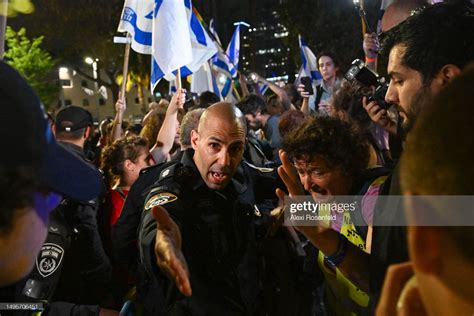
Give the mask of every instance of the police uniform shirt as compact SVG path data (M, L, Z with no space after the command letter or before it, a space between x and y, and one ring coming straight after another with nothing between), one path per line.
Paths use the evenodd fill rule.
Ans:
M239 182L234 177L223 191L210 190L201 177L192 158L193 151L189 151L184 154L181 163L162 170L156 187L152 189L146 201L140 231L140 249L142 260L148 272L155 275L164 293L166 306L193 314L198 314L205 311L214 314L224 312L228 314L234 312L238 314L248 314L254 305L258 290L257 279L258 256L256 252L255 231L253 226L255 213L253 191L249 190L245 182ZM163 206L178 225L182 235L182 251L186 259L190 274L190 280L193 294L189 299L180 295L173 282L160 273L155 263L154 249L156 232L156 224L150 210L157 205Z

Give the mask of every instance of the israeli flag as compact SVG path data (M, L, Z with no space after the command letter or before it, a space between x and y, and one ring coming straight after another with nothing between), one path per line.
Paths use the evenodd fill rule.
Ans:
M215 75L219 93L217 93L221 98L226 99L231 95L233 82L233 77L237 75L237 69L230 60L229 56L227 54L223 49L218 35L215 28L213 19L210 24L210 32L213 37L218 50L217 54L211 59L211 66L212 70L217 74Z
M214 40L218 45L218 46L222 47L222 45L219 37L217 33L215 28L215 24L214 19L211 19L209 23L209 30L211 34L214 38Z
M193 62L193 54L189 27L190 22L184 1L168 0L155 0L155 5L153 13L152 59L151 86L153 92L160 79L168 75L168 81L174 77L171 73L184 66Z
M205 62L198 71L194 72L191 77L191 83L190 88L191 92L199 94L203 92L208 91L212 92L219 96L220 96L220 92L217 85L216 79L213 73L209 62Z
M217 47L193 11L191 0L184 0L189 26L189 32L192 51L192 61L187 63L180 68L182 78L190 75L196 71L217 53ZM165 79L169 81L175 78L176 70L171 73L165 74Z
M300 72L299 76L304 75L302 76L307 76L311 78L313 82L322 80L322 77L318 69L317 59L315 55L307 45L303 38L299 34L299 43L301 55L302 63L302 73Z
M231 74L234 79L237 75L237 71L239 62L240 44L240 24L237 24L234 32L226 51L226 55L228 56L230 63L235 67L231 70Z
M152 29L154 1L152 0L125 0L124 7L122 11L120 22L118 28L118 32L128 32L132 38L131 48L135 51L144 54L151 54L152 50Z
M220 96L225 99L229 96L232 91L233 79L233 74L237 74L237 71L233 64L230 62L229 58L220 46L217 53L211 60L211 64L214 71L218 73L219 81L218 79L219 86Z

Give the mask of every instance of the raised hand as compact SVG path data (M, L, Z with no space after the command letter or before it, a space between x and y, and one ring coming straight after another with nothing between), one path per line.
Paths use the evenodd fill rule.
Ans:
M176 92L171 99L169 106L169 109L173 111L177 111L178 109L182 109L186 100L186 91L185 89L181 89L181 90Z
M166 210L160 206L156 206L152 208L152 214L157 223L157 229L155 247L155 254L157 259L157 263L161 270L169 276L175 282L176 286L183 295L188 296L192 296L192 291L189 278L189 272L185 258L181 250L181 234L178 226L171 218Z
M290 196L305 195L304 189L302 185L296 170L288 158L287 154L284 150L279 150L279 156L283 164L278 168L278 173L280 177L284 183L290 195ZM277 195L280 199L285 193L281 190L277 189Z
M382 108L374 101L369 102L365 96L362 102L364 108L368 114L372 121L379 125L390 133L396 135L397 131L397 127L395 122L390 119L386 110Z
M365 33L364 36L363 44L363 48L365 55L369 58L377 58L379 49L380 49L380 46L377 35L374 33Z

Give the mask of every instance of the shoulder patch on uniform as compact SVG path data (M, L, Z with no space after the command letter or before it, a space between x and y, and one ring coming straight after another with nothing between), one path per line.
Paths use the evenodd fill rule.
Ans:
M64 249L60 246L56 244L52 243L45 243L42 247L39 255L36 260L36 265L37 269L41 276L45 277L45 278L51 275L58 269L61 264L62 260L64 256Z
M145 206L145 210L149 210L156 206L160 205L164 205L173 201L177 200L177 196L171 193L167 192L162 192L164 193L159 193L153 196L147 201Z

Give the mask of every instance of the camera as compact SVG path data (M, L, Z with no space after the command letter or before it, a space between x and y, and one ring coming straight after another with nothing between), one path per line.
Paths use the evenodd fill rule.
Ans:
M385 78L379 76L378 74L367 67L364 62L359 59L355 59L352 63L351 66L344 76L347 80L351 82L356 81L365 86L370 87L375 87L375 92L369 97L369 101L376 101L379 106L384 109L388 109L391 105L385 101L385 96L387 92L388 88L388 84L386 83Z

